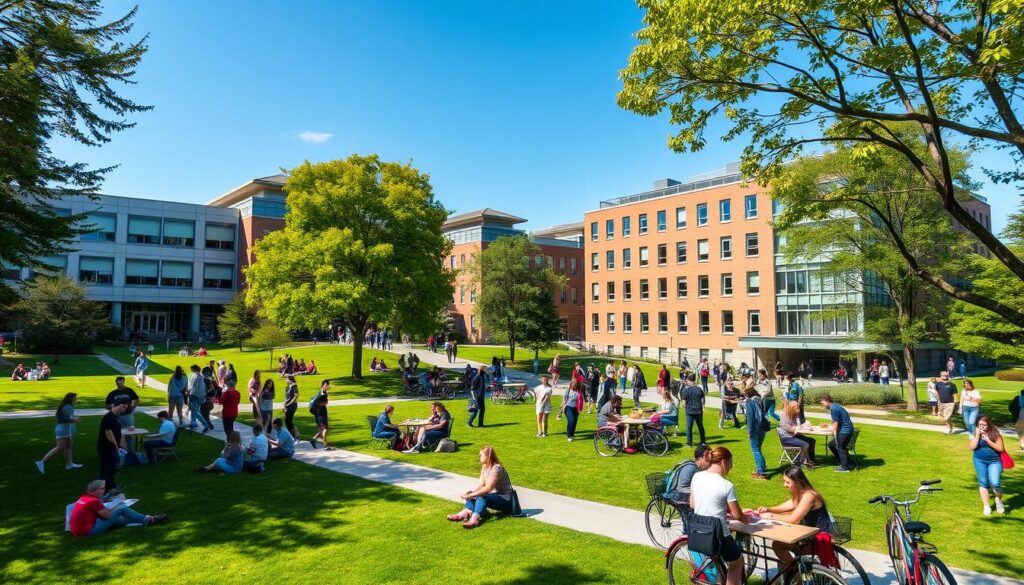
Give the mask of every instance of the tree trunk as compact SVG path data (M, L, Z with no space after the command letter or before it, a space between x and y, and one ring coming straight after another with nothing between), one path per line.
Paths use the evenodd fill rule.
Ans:
M509 343L510 355L510 359L514 364L515 360L515 343L514 339L510 337Z
M356 379L362 379L361 369L362 365L362 355L367 319L356 319L354 318L349 320L351 327L351 331L353 347L353 352L352 377Z
M270 366L271 370L275 370L274 365L274 350L273 346L271 346L269 351L270 355Z
M916 412L919 406L916 384L916 348L904 344L903 351L903 355L909 388L907 394L907 409Z

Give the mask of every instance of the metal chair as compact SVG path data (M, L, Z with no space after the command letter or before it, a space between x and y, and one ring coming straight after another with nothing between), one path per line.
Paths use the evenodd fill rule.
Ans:
M455 425L455 418L451 417L447 428L445 436L429 442L425 442L423 446L423 451L432 451L436 449L439 442L443 439L450 439L451 435L452 429Z
M859 459L859 455L856 451L856 445L860 432L860 428L855 428L848 444L848 450L851 454L851 458L856 466L859 467L859 465L856 460Z
M176 454L176 447L178 440L183 428L182 426L178 426L175 431L170 445L165 447L157 447L152 449L153 459L153 463L161 463L173 457L175 461L179 461L179 460Z
M380 449L390 449L392 444L393 439L387 438L380 438L373 436L377 421L377 417L371 415L367 415L366 418L368 422L370 431L370 437L367 445L369 448Z

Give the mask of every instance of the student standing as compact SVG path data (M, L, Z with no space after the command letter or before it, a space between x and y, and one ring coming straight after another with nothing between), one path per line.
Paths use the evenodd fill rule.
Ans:
M1024 452L1024 390L1021 390L1020 395L1011 401L1009 409L1012 417L1015 422L1015 429L1020 442L1019 449Z
M972 458L979 486L979 492L983 505L983 514L987 516L992 512L989 499L990 489L995 497L996 511L1000 514L1005 513L1001 477L1003 470L1002 455L1005 451L1004 441L998 429L987 416L982 416L978 421L975 432L970 441L970 447L973 453Z
M790 374L785 377L788 383L787 391L783 394L784 401L784 405L791 401L795 401L799 404L800 422L802 423L806 421L806 418L804 412L804 391L801 385L795 381L793 375Z
M269 428L272 419L273 405L276 394L275 385L273 379L269 379L265 381L260 394L260 420L264 428Z
M221 399L221 418L224 431L226 437L230 437L233 430L233 425L238 416L238 409L240 401L240 394L233 384L229 384L222 394Z
M317 427L317 432L310 441L311 445L314 449L318 448L317 441L319 439L323 441L325 450L333 450L333 447L328 446L327 438L329 427L328 413L329 391L330 380L323 380L319 392L312 402L310 410L314 416Z
M845 408L833 402L831 396L825 392L819 399L821 406L830 413L832 424L832 430L835 438L828 443L828 447L839 460L840 466L835 469L836 472L849 472L856 469L850 457L848 447L854 433L854 427L851 419Z
M146 373L149 364L148 359L145 353L140 350L134 362L134 366L136 371L136 377L137 385L140 389L145 387Z
M580 411L582 410L583 400L583 390L582 385L577 378L573 378L570 382L564 394L558 420L564 413L567 423L566 429L567 441L573 442Z
M77 402L77 393L67 393L56 410L56 424L55 431L56 443L54 447L45 454L43 458L35 463L41 474L45 472L45 463L59 452L63 452L66 470L81 469L82 465L73 462L73 439L79 419L76 415L74 406Z
M294 425L294 416L298 406L299 390L293 375L286 376L286 384L284 410L285 416L284 423L288 431L295 440L299 441L299 435Z
M188 385L190 413L190 429L195 429L197 419L203 426L203 434L214 428L206 416L203 411L204 404L206 400L206 387L205 380L202 376L198 365L193 364L191 367L191 373L188 380Z
M647 389L647 385L644 374L638 363L635 367L632 386L634 404L635 408L640 406L640 397L643 391Z
M619 384L620 388L620 392L624 394L626 389L628 367L625 361L621 361L617 372L618 376Z
M944 370L940 372L939 380L935 385L936 392L938 393L938 414L945 422L947 429L947 435L953 435L953 430L952 415L954 411L957 388L955 384L950 381L950 375L948 371Z
M975 426L980 414L980 407L982 399L981 394L974 386L973 381L969 379L965 379L963 383L963 388L960 395L960 402L959 411L962 416L968 435L972 437L975 433Z
M746 399L746 423L750 447L754 458L755 470L751 476L757 480L767 480L766 462L762 452L762 448L766 434L771 427L764 406L763 401L752 385L745 389Z
M551 378L546 374L541 376L541 384L534 388L536 399L537 433L537 437L547 437L549 415L552 409L551 402L551 398L554 389L549 382Z
M474 420L478 420L478 428L484 427L484 421L486 405L487 371L485 366L480 366L475 377L472 380L470 384L470 401L473 408L470 413L467 425L472 428Z
M686 443L687 447L693 447L693 427L695 423L699 433L700 444L706 444L706 437L703 422L703 416L705 400L705 392L701 386L696 385L696 375L691 373L687 375L687 383L681 393L681 398L684 405L684 411L686 419Z
M178 365L169 380L167 386L169 416L172 421L176 410L178 414L178 423L180 427L183 423L184 393L187 387L187 377L184 373L182 367Z
M120 417L128 406L126 401L119 398L101 420L97 440L97 451L100 461L100 479L104 480L106 492L108 492L116 487L115 475L120 455L126 452L121 448L122 428Z

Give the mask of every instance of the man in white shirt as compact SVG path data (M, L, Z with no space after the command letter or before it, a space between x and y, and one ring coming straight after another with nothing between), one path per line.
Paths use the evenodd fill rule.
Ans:
M159 432L149 435L143 444L148 461L154 461L153 450L157 448L168 447L172 444L176 428L167 411L160 411L157 416L160 424Z
M243 468L248 471L259 473L264 470L264 464L267 459L269 450L269 444L266 436L263 432L262 424L255 424L252 429L253 436L245 450L245 457L243 463Z
M733 467L731 451L724 447L716 447L707 455L710 465L707 470L696 473L690 482L690 506L697 515L717 518L721 524L722 536L720 558L728 566L726 585L739 585L742 577L742 556L738 544L728 529L727 512L734 518L742 522L748 522L749 518L739 505L733 484L724 478Z

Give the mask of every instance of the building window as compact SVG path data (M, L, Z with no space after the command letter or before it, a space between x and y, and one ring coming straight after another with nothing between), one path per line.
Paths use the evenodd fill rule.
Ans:
M113 258L106 258L81 257L79 264L79 281L91 284L112 284L113 278Z
M190 288L193 286L193 264L184 262L173 262L163 261L161 267L161 286L173 287Z
M625 345L623 347L623 354L621 354L625 357L631 357L631 346Z
M84 229L94 230L81 235L80 239L84 241L103 241L114 242L116 239L116 216L112 215L96 213L92 213L87 215L81 224Z
M753 194L749 195L746 195L744 199L744 217L747 219L752 219L757 217L757 196Z
M459 261L459 265L461 266L465 266L466 264L466 255L464 254L460 254ZM549 268L550 266L550 256L549 258Z
M732 258L732 254L731 237L725 236L720 239L720 258L723 260L727 260Z
M460 285L459 290L459 303L461 304L465 304L465 287L464 285Z
M732 296L733 292L733 278L731 273L723 273L721 276L721 296Z
M598 271L599 269L599 260L598 253L592 253L591 257L592 263L592 271Z
M632 333L632 313L623 313L623 331L626 333Z
M722 312L722 326L723 334L730 334L730 335L734 333L733 311L727 310Z
M592 332L600 332L599 321L599 315L596 313L592 313Z
M657 228L658 232L662 232L666 231L667 227L667 216L665 210L661 210L657 212Z
M760 316L759 311L748 311L748 335L760 335L761 331Z
M677 298L682 299L687 298L688 294L688 284L686 276L678 276L677 279Z
M203 287L210 289L233 289L233 284L234 268L230 265L214 264L204 264Z
M639 224L638 233L641 235L646 234L648 230L647 214L639 214L638 222Z
M287 211L287 207L285 199L270 198L262 197L257 197L252 199L252 214L256 216L274 218L284 218Z
M747 272L746 279L747 277L747 294L759 294L760 290L759 272L755 271L750 271L752 272Z
M658 329L659 333L668 333L668 321L667 312L658 312Z
M645 246L639 248L639 265L642 269L642 267L647 267L649 263L649 259L648 248Z
M710 332L710 316L708 311L699 311L699 332L702 334L706 334Z
M685 207L677 207L676 210L676 228L679 229L685 228L687 224L687 213Z
M456 268L456 258L453 254L450 257L450 270L454 271Z
M471 333L476 331L475 318L475 314L471 315L470 316L470 329Z
M234 250L235 246L235 226L212 224L205 224L205 248L210 249Z
M686 242L677 242L677 263L680 264L687 262L687 246Z
M639 281L640 295L640 300L649 300L649 281L646 279L642 279Z
M657 261L659 266L663 266L667 264L667 244L659 244L657 248Z
M151 244L160 244L160 237L161 223L159 219L155 218L129 217L128 224L128 237L127 241L130 243Z
M67 272L67 255L57 255L38 258L42 265L31 269L30 276L35 276L41 274L51 276L64 276Z
M591 241L598 241L599 238L598 233L598 222L592 222L590 226L591 230Z
M632 296L631 285L631 281L623 281L623 297L624 301L630 301Z
M576 275L577 273L577 258L573 257L571 258L570 259L570 271L572 275Z
M606 301L615 301L615 283L610 281L606 283L607 294L606 292Z
M571 300L572 304L578 304L578 291L577 287L571 287Z
M745 237L746 256L751 257L759 255L759 239L757 233L748 233Z
M703 226L707 225L708 221L708 217L707 204L703 203L697 205L697 218L698 226Z
M615 267L615 255L613 250L607 250L606 253L606 266L607 270L613 270Z
M599 284L597 283L592 283L592 301L598 301L599 299Z
M125 271L125 286L157 286L158 282L159 265L157 261L141 260L126 260Z
M606 240L610 240L614 238L614 220L609 218L606 222Z
M194 247L195 227L195 223L191 221L165 220L163 227L163 245L167 246L188 247Z
M719 203L720 222L724 223L731 221L731 199L723 199Z
M663 300L667 299L668 295L667 288L667 278L658 278L658 298Z
M631 217L627 216L622 217L621 223L622 225L622 236L627 237L631 235Z
M688 313L684 311L679 311L681 312L677 312L677 333L684 334L688 333Z
M709 245L708 240L704 239L705 240L698 240L698 262L707 262L709 258Z
M698 297L705 298L709 296L709 276L705 275L699 275L698 278Z
M606 316L606 330L609 332L615 332L615 313L608 313Z
M566 304L567 302L567 290L566 286L561 288L560 297L560 303L562 304Z
M649 333L649 314L643 311L640 315L640 333Z
M566 258L564 257L559 257L559 271L564 274L566 271Z
M540 270L543 266L543 255L539 254L535 256L534 261L534 268Z

